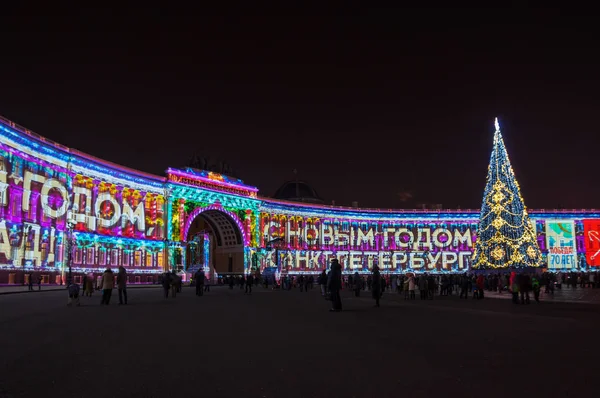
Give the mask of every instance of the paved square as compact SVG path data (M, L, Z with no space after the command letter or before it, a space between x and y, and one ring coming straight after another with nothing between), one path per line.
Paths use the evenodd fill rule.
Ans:
M187 288L175 299L163 299L161 288L129 289L130 305L119 307L115 290L109 307L99 305L100 295L82 299L82 307L68 308L66 292L49 292L0 296L0 336L4 342L0 358L0 397L41 396L64 397L181 397L186 395L212 397L421 397L446 396L479 397L536 396L554 397L597 392L597 341L600 306L584 304L548 303L515 306L507 300L459 300L455 297L424 301L405 301L395 294L385 294L380 308L374 308L368 292L356 299L348 292L343 293L344 313L328 313L329 303L322 299L316 288L308 293L256 289L252 296L245 296L241 290L218 287L203 297L195 297L193 289Z

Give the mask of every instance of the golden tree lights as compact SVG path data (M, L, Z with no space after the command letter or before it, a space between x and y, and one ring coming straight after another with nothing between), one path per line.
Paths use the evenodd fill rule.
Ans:
M520 189L515 177L500 131L498 120L496 118L495 125L494 145L487 176L475 248L473 255L473 268L539 267L542 263L542 256L537 242L536 235L520 193Z

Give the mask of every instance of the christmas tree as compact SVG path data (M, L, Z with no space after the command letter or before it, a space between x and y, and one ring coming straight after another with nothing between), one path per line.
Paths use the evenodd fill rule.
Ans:
M473 258L473 268L485 269L494 268L523 267L539 267L542 263L542 256L537 242L536 235L520 193L520 189L514 175L502 137L499 124L496 117L494 139L481 210L476 243Z

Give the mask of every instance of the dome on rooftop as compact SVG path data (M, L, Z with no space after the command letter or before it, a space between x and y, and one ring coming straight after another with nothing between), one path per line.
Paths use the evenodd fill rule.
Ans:
M319 204L323 204L324 202L313 188L308 183L301 181L294 181L296 180L286 182L277 190L273 197L276 199Z

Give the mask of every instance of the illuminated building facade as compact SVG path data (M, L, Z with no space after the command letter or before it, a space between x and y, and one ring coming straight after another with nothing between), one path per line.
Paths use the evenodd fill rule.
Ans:
M43 277L45 283L64 283L69 263L76 281L84 274L98 275L107 267L116 268L121 265L128 268L130 283L155 283L162 271L174 269L191 271L202 265L221 274L249 272L269 267L276 267L288 273L320 272L333 257L339 258L346 272L367 272L376 264L386 272L463 272L470 269L480 212L467 210L380 210L336 207L310 203L297 203L260 197L256 188L224 175L195 169L168 169L165 177L155 176L110 163L50 141L5 119L0 119L0 284L23 284L30 272ZM537 211L529 212L545 264L550 270L593 269L600 266L600 211Z

